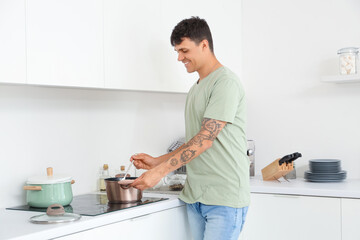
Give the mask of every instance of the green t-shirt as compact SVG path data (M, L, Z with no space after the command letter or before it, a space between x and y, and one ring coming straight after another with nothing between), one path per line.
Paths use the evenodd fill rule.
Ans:
M209 205L218 205L239 208L248 206L250 201L249 174L249 167L250 163L246 153L247 149L247 142L245 133L246 117L245 96L243 88L237 76L226 67L220 67L199 82L194 84L190 90L187 96L185 108L185 117L186 139L187 143L192 138L200 131L203 118L208 118L227 122L226 126L220 132L211 147L187 164L187 177L184 188L180 195L180 199L187 203L192 203L199 202Z

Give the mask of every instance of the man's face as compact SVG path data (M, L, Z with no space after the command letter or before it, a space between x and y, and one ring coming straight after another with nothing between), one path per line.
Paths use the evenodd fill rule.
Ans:
M183 38L183 40L180 44L176 45L175 46L175 51L177 51L178 55L178 61L180 61L184 64L186 68L188 73L191 73L198 70L202 65L202 60L204 56L203 46L202 42L198 45L193 41L188 38Z

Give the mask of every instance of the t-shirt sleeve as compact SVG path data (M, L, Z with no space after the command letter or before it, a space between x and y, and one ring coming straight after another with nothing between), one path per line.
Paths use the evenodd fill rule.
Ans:
M230 79L222 78L216 82L210 96L209 101L204 114L204 118L209 118L227 122L229 123L233 123L238 107L241 98L242 98L239 86L235 79Z

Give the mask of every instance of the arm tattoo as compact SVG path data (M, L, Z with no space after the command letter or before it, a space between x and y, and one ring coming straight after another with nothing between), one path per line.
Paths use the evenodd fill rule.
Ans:
M172 166L176 166L178 164L178 160L176 158L172 158L170 161L170 163Z
M185 148L193 145L197 145L201 147L202 145L203 140L207 140L208 138L208 136L203 134L200 134L200 133L194 137L184 146Z
M216 137L222 128L221 124L217 121L213 119L205 118L204 118L202 122L201 130L205 130L205 131L209 132L208 139L209 140L214 141Z
M180 161L180 165L183 165L191 161L196 155L199 149L198 148L203 146L203 142L206 140L211 142L214 141L219 133L226 124L226 122L216 120L207 118L204 118L202 122L201 129L199 133L195 136L187 143L183 145L183 146L179 151L166 161L166 162L170 161L170 165L173 167L178 166ZM168 166L170 170L170 168L172 167Z
M184 151L181 154L180 162L181 161L183 163L185 163L191 160L194 155L195 155L196 151L188 149Z
M207 140L214 141L219 133L225 125L225 123L220 121L214 120L215 119L204 118L202 122L201 129L199 133L194 137L184 146L185 148L193 145L197 145L201 147L204 140Z

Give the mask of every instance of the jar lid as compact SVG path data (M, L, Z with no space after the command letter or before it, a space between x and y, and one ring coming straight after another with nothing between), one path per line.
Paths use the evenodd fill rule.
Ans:
M359 53L359 48L355 47L349 47L345 48L339 49L337 53L339 54L346 53L357 53L355 54Z
M71 180L73 178L67 175L57 175L55 176L36 176L32 177L27 180L26 184L50 184L61 183L70 182Z

